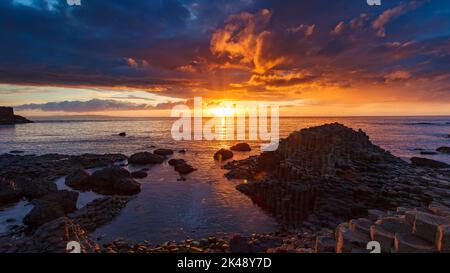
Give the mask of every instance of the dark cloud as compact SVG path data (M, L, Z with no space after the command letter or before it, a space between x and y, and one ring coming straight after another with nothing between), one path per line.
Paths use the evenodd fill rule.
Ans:
M185 104L181 102L172 102L162 103L155 105L133 103L129 102L114 100L106 100L94 99L87 101L72 101L52 102L40 104L29 104L17 106L16 105L15 109L20 110L38 110L46 112L66 112L79 113L90 112L113 111L124 111L131 110L129 111L140 110L157 110L172 109L176 105Z
M450 31L450 2L433 0L403 1L399 0L383 1L381 7L368 6L365 0L283 0L180 0L148 1L136 0L82 1L81 7L69 7L65 0L59 0L50 6L38 0L26 5L14 0L2 0L0 7L0 82L38 85L120 87L137 88L173 97L190 98L195 94L215 97L229 91L237 96L241 89L249 97L253 93L286 97L286 87L294 87L293 94L313 83L317 86L334 85L344 87L370 84L387 85L400 82L398 76L411 75L410 80L439 82L441 91L450 85L445 75L450 74ZM305 76L293 75L298 71L303 71ZM275 86L280 86L283 92L277 93ZM449 94L444 91L436 92L441 96Z

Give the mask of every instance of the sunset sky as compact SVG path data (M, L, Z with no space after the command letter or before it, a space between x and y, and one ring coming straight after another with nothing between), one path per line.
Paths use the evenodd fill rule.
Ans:
M450 1L436 0L422 0L412 1L382 0L382 6L370 6L363 0L147 0L81 0L81 6L69 6L66 0L0 0L0 105L15 106L17 113L30 116L74 115L157 116L170 115L170 108L181 102L190 103L195 96L201 96L207 105L219 105L238 100L270 102L280 104L282 115L300 116L395 115L450 115Z

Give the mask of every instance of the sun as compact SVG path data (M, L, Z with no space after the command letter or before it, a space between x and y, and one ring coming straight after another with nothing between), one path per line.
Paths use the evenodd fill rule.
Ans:
M210 110L214 115L216 117L229 117L234 116L235 112L236 112L234 108L228 107L216 107L218 108L213 108Z

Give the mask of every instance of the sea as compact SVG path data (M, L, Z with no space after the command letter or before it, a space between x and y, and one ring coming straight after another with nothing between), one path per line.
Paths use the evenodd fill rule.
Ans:
M151 151L157 148L171 148L176 152L171 158L183 158L198 171L185 176L185 181L166 163L159 165L138 167L126 166L130 171L139 170L149 166L148 177L140 180L142 191L129 202L120 215L110 223L96 230L92 236L104 242L110 242L117 238L124 238L132 242L148 241L155 244L175 240L182 240L188 238L197 239L209 236L227 236L238 233L244 235L278 230L279 226L273 218L257 206L246 196L237 191L234 187L243 181L225 179L223 164L213 160L213 153L222 148L228 148L238 141L226 139L225 128L217 128L224 136L212 141L201 140L179 141L174 140L171 133L172 126L176 119L170 118L128 118L94 117L50 118L34 118L35 123L10 126L0 126L0 154L16 151L38 155L52 153L77 155L87 153L121 153L127 155L143 151ZM280 117L280 138L288 136L291 132L305 128L330 123L338 122L356 130L361 129L368 134L372 142L407 161L414 156L425 157L450 163L450 154L421 155L422 152L435 152L438 147L450 145L450 116L441 117ZM0 207L0 233L7 232L12 226L20 224L22 217L32 209L33 205L25 199L7 207ZM247 141L252 147L252 152L235 152L234 160L244 159L260 153L260 141ZM91 192L81 192L78 203L79 207L101 196ZM63 182L66 178L62 177L55 181L59 189L67 189ZM117 136L122 132L126 132L126 137ZM186 153L177 153L184 148Z

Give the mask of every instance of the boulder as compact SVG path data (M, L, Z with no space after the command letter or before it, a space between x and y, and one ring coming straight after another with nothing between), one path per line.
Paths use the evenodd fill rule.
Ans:
M176 171L181 174L184 175L188 174L197 170L190 165L186 163L182 164L179 164L174 166Z
M132 178L141 179L146 178L148 175L146 171L142 171L142 170L140 171L136 171L131 173Z
M23 218L23 223L31 227L37 227L63 216L76 210L76 206L78 197L78 192L66 191L65 190L48 194L42 198L34 201L35 205L33 209Z
M91 187L90 182L90 174L85 170L81 168L79 168L68 175L65 179L65 184L70 187L74 189L79 190L87 189Z
M94 191L104 194L113 195L111 194L126 195L132 195L136 194L140 192L140 184L133 179L129 171L116 166L110 167L94 172L90 178Z
M126 135L126 133L124 132L122 132L118 134L118 136L125 137Z
M240 151L242 152L251 151L251 148L249 144L245 143L239 143L235 145L230 148L231 151Z
M437 168L449 168L450 166L450 165L446 164L446 163L430 159L416 157L412 157L414 158L411 158L411 161L414 166L422 167Z
M233 156L233 152L229 150L223 149L221 149L214 154L214 158L215 160L224 161L232 158Z
M157 155L164 156L172 155L174 153L173 150L167 149L156 149L153 153Z
M177 152L179 153L185 153L188 151L186 149L182 149Z
M183 159L172 159L168 161L168 163L170 166L174 166L182 164L184 164L187 162Z
M443 153L450 154L450 147L444 147L446 146L442 147L441 147L437 149L438 152Z
M160 164L164 162L165 158L165 157L160 155L154 154L147 152L141 152L139 153L133 154L127 161L131 164L137 165L156 164Z

